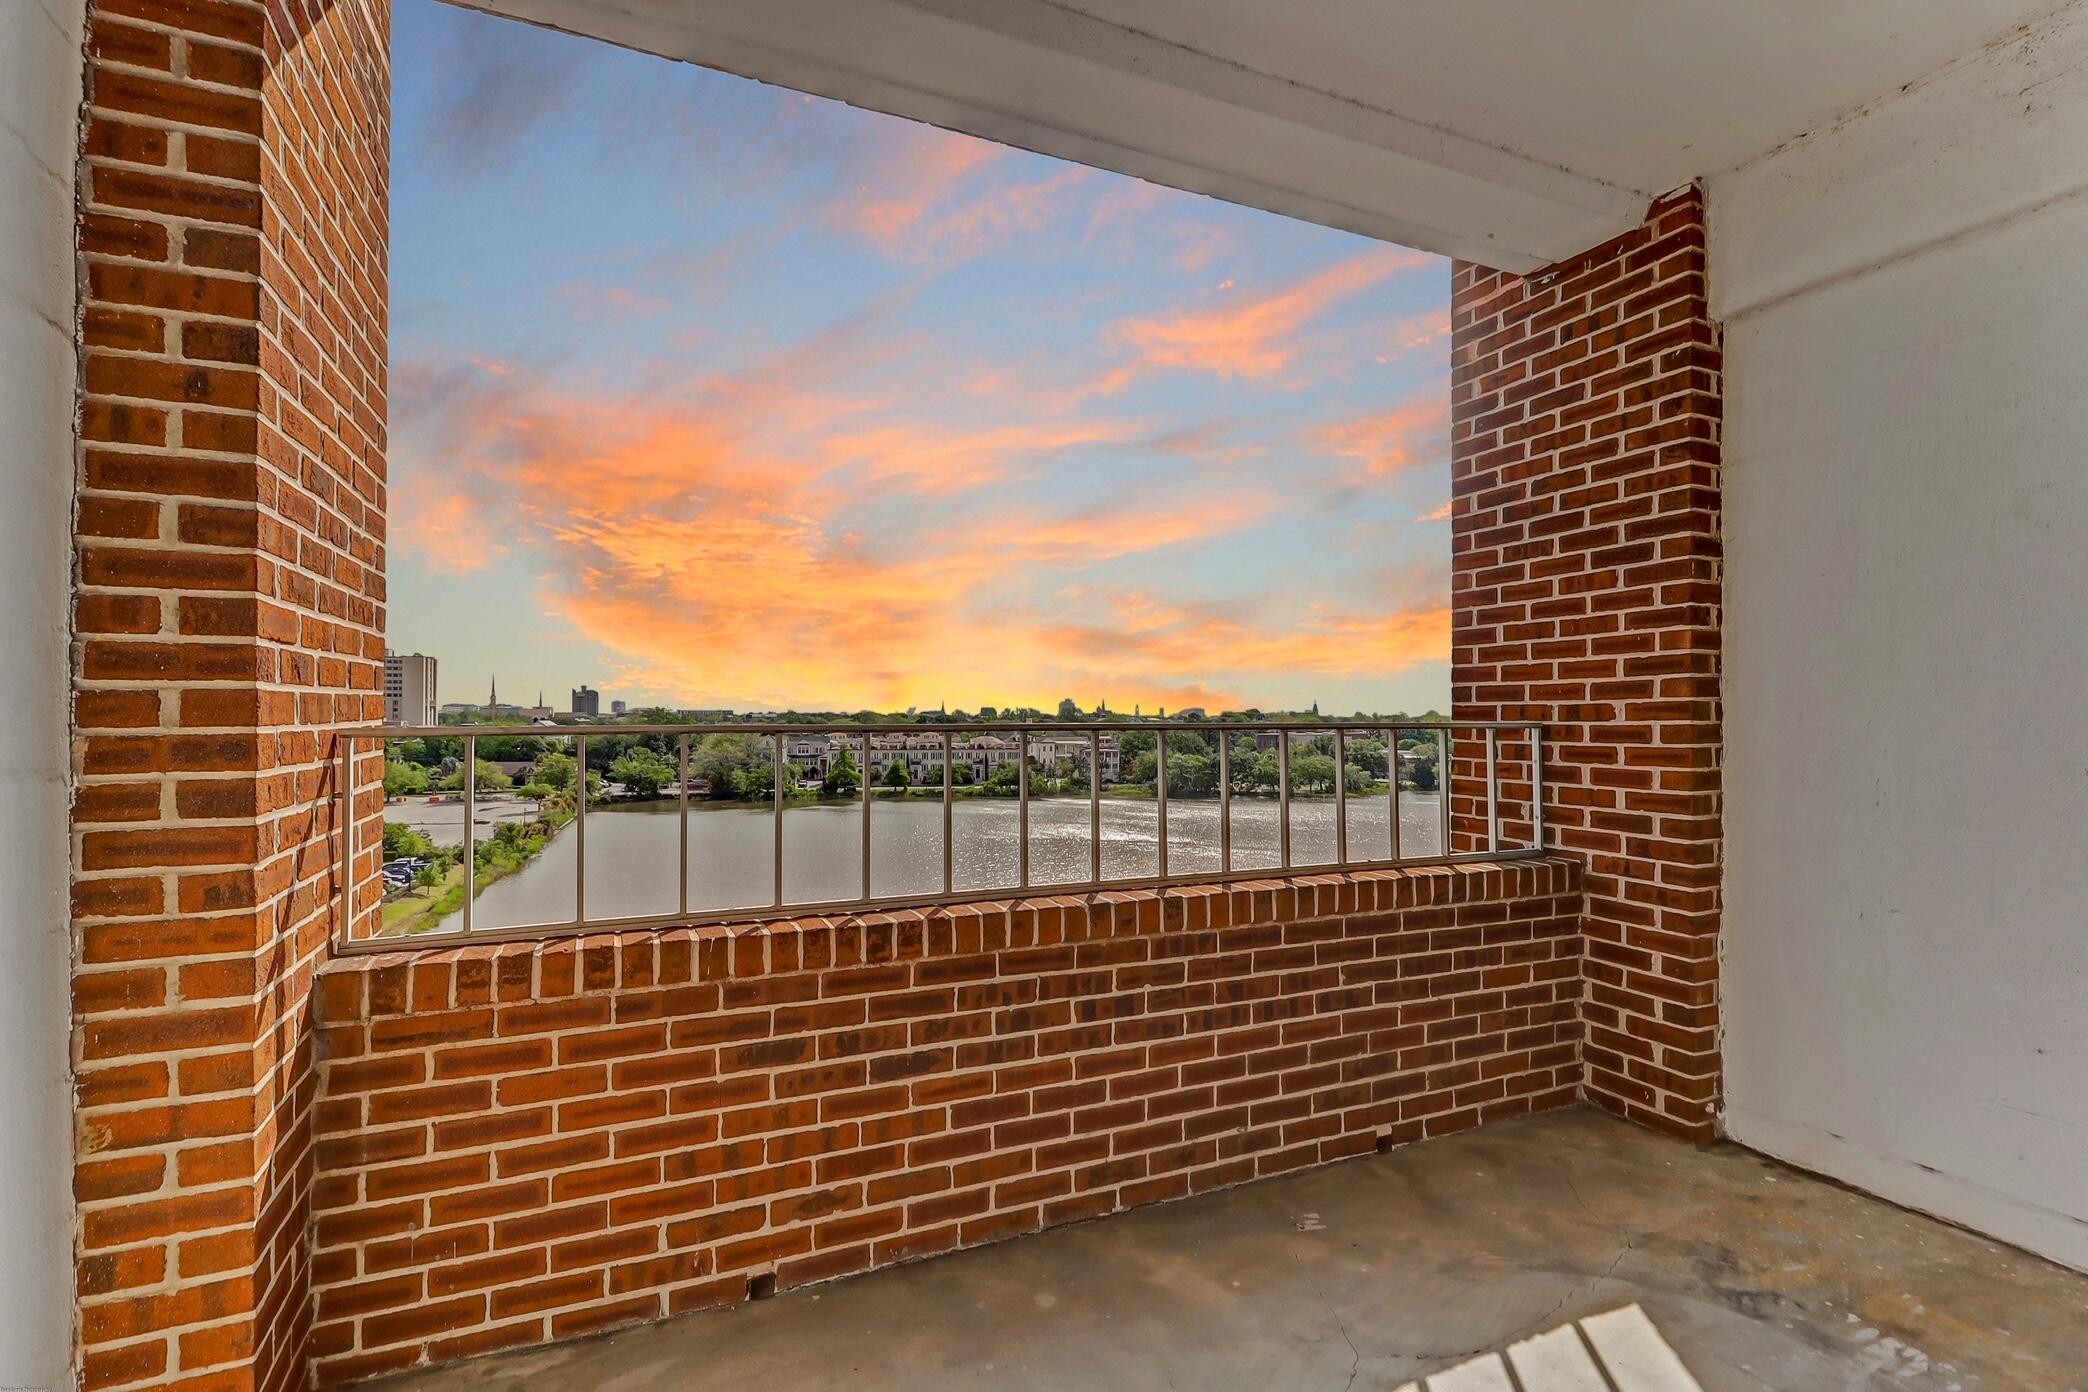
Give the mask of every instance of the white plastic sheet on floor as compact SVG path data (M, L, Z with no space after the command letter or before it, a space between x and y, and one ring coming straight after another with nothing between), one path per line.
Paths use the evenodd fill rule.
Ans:
M1485 1354L1427 1378L1424 1382L1404 1384L1397 1392L1559 1392L1703 1392L1643 1309L1634 1304L1570 1323L1511 1345L1503 1354Z

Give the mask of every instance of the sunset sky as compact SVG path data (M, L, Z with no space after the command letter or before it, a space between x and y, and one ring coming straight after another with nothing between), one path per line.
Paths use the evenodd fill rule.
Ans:
M395 10L390 644L439 657L442 700L481 700L494 673L505 701L565 700L581 681L633 704L822 709L1092 704L1412 711L1448 705L1447 261L684 65L418 0Z

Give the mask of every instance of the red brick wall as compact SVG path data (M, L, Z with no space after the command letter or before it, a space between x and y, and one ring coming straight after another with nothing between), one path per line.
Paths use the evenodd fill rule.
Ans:
M323 975L324 1084L319 1113L315 1350L322 1384L744 1299L759 1273L789 1287L1217 1187L1572 1101L1578 1083L1579 865L1564 860L1361 874L1225 889L1124 893L908 915L343 958Z
M1453 703L1458 719L1545 721L1548 737L1546 814L1553 844L1587 859L1586 1091L1593 1101L1645 1123L1702 1140L1714 1134L1720 1072L1717 1038L1720 812L1720 335L1706 304L1704 208L1693 188L1656 202L1642 228L1562 264L1520 278L1460 262L1453 275ZM1455 769L1456 841L1469 850L1480 827L1478 742L1463 739ZM1528 804L1527 764L1509 764L1502 787L1513 820Z
M307 1001L333 912L331 748L311 727L380 717L389 7L371 0L98 0L91 13L79 234L84 306L75 625L75 982L81 1368L86 1387L284 1388L303 1384L309 1329L310 1120L317 1082Z

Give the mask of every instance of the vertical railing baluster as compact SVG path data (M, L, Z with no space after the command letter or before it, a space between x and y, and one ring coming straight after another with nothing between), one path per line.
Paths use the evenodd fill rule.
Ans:
M861 769L861 898L867 900L872 897L872 775L872 734L867 729L861 733L862 754Z
M1336 866L1348 864L1346 769L1346 731L1338 726L1335 730L1335 778L1336 800L1335 810Z
M1101 732L1090 730L1090 745L1090 883L1101 884L1103 871L1103 853L1101 811Z
M1291 800L1291 766L1290 729L1278 729L1279 751L1279 834L1281 867L1287 870L1292 865Z
M772 898L774 907L781 908L784 902L785 884L785 851L784 828L786 802L784 785L788 765L785 756L786 736L779 730L772 737L773 786L772 790L773 816L772 841Z
M1221 861L1221 873L1230 874L1232 866L1231 818L1232 783L1231 762L1231 743L1227 731L1221 726L1217 732L1219 740L1220 825L1219 834Z
M463 905L463 932L472 932L476 886L475 855L476 761L476 735L466 734L464 738L463 778L465 793L464 885L466 893Z
M1388 813L1390 821L1388 849L1391 861L1398 862L1402 857L1399 750L1399 727L1394 726L1387 731L1387 763L1389 788L1388 799Z
M1439 829L1439 854L1446 857L1451 854L1452 840L1451 792L1452 726L1438 726L1438 775Z
M331 758L335 767L336 789L334 794L337 838L331 840L338 858L335 884L338 906L334 937L337 950L350 940L354 915L353 903L355 878L353 865L352 800L348 791L353 775L353 737L344 731L336 733L336 743ZM380 850L378 862L381 871L383 858Z
M1156 781L1157 875L1164 880L1169 874L1168 840L1167 733L1166 729L1157 729L1156 734Z
M690 739L686 733L678 737L678 846L679 880L678 913L685 917L689 910L689 783Z
M1546 848L1546 835L1544 805L1544 730L1540 727L1533 727L1530 732L1531 746L1531 816L1533 849L1543 852Z
M945 894L954 893L954 805L952 760L953 744L950 734L946 731L942 735L943 833L943 889Z
M1497 728L1490 725L1485 730L1485 766L1488 838L1487 847L1490 854L1499 854L1500 825L1498 798Z
M588 768L586 754L586 735L576 735L578 793L576 799L576 902L575 925L584 925L586 921L586 817L589 798Z
M1029 732L1025 729L1018 733L1018 886L1026 889L1030 882L1029 807L1030 790L1029 749Z
M352 784L354 736L342 731L336 737L337 816L340 826L340 865L336 887L341 906L336 940L337 948L351 941L354 926L356 877L354 867L353 810ZM379 862L381 868L382 856L380 851Z

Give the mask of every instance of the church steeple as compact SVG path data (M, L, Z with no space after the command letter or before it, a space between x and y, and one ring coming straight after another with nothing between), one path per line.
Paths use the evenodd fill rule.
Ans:
M498 707L497 686L497 674L491 679L489 690L488 710L494 710Z

